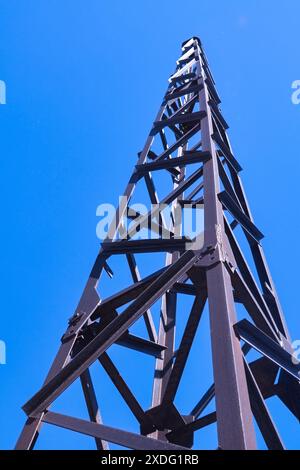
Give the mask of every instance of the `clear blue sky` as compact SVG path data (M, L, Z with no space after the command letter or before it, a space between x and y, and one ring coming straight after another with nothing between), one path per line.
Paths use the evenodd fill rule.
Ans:
M300 338L299 303L299 185L300 107L291 103L291 83L300 77L299 52L299 1L276 2L269 0L229 0L225 2L164 0L137 0L105 2L98 0L0 0L0 78L7 84L7 104L0 107L1 191L2 241L0 338L7 343L7 365L0 367L1 390L0 395L0 448L12 448L26 418L20 407L40 386L57 349L68 318L73 313L99 246L95 231L97 221L95 210L101 202L116 202L126 183L158 108L183 40L194 35L201 37L222 99L222 110L230 126L230 134L234 149L244 169L243 179L257 224L266 236L264 246L294 340ZM49 426L42 435L39 448L93 448L93 442L66 431L56 431ZM280 424L280 430L288 447L299 448L300 434L296 420L292 419L284 426L285 419L280 406L271 404ZM82 401L78 400L71 390L64 412L84 417ZM107 422L134 428L125 411L117 417L107 418ZM106 382L102 388L104 396L108 389ZM108 403L108 414L113 412L112 404ZM213 447L212 435L207 445Z

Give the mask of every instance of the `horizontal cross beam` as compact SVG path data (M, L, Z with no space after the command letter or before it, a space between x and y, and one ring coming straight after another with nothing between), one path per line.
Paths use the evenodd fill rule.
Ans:
M165 441L162 441L148 437L142 436L138 434L106 426L102 424L95 423L65 415L58 413L48 411L43 418L43 422L57 426L97 438L132 449L141 450L173 450L177 451L184 450L189 450L185 448Z

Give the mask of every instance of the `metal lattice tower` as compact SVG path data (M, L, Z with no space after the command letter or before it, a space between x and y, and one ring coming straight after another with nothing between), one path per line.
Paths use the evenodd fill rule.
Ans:
M17 444L17 449L32 449L44 422L93 437L98 449L108 449L108 441L130 449L171 450L193 448L196 431L217 423L218 441L215 446L224 449L256 449L256 423L269 449L283 449L284 445L267 408L266 399L276 395L296 418L300 419L299 363L294 360L290 337L260 242L263 236L254 223L239 175L241 168L233 153L227 133L228 126L220 110L220 101L200 39L194 37L182 44L182 52L151 130L131 177L107 238L102 244L77 308L62 338L60 348L42 387L23 407L28 418ZM213 383L196 404L191 402L186 394L186 406L192 411L184 414L175 403L197 332L201 327L201 317L205 308L209 309ZM100 364L138 423L138 432L111 427L103 423L90 369L96 362ZM111 347L133 352L129 367L135 369L135 355L153 357L153 384L152 401L145 410L111 358ZM52 403L76 381L80 381L90 420L83 419L51 411ZM185 207L204 211L204 230L192 240L182 234L175 220ZM111 264L116 257L124 259L128 267L127 286L121 290L118 286L107 296L101 283L113 282ZM140 184L145 184L146 195L153 206L146 215L127 208ZM152 228L158 237L137 238L135 228L151 221L156 221ZM144 277L142 272L150 255L153 259L159 255L163 263ZM190 312L178 312L181 297L192 299ZM168 224L160 208L164 204L170 206L173 216ZM184 322L181 336L175 340L175 328L179 314ZM136 324L144 326L145 334L138 336L131 331ZM132 220L128 236L124 238L125 219ZM143 370L140 366L135 372L139 380L143 381ZM254 349L260 356L254 360L249 359ZM207 407L215 402L215 411L206 412ZM153 312L159 303L160 307L157 320Z

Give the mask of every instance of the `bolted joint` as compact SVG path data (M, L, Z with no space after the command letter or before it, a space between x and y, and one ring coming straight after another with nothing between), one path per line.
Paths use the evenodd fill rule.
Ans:
M76 326L85 313L86 312L77 312L79 311L75 312L73 316L69 318L68 323L68 327L66 331L62 337L61 340L62 344L63 343L75 335L77 331Z

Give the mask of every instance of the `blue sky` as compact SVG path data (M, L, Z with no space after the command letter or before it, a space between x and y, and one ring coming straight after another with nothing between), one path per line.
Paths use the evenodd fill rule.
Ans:
M298 289L299 273L299 187L300 107L291 103L292 82L300 78L299 55L299 1L287 0L284 5L268 0L229 0L215 4L209 1L195 0L183 3L178 0L125 1L69 0L0 0L0 77L7 85L7 105L0 105L1 193L2 237L0 338L7 344L7 364L0 366L0 411L1 421L0 448L12 448L25 419L21 406L40 386L57 349L68 319L73 313L99 246L96 236L96 207L103 202L115 203L123 190L152 123L179 53L181 42L192 36L201 36L222 100L222 110L230 126L230 135L236 155L244 169L242 177L256 222L265 235L264 247L288 322L293 339L300 338ZM64 431L45 430L39 446L46 448L92 448L92 441ZM299 427L293 419L285 427L281 409L274 406L287 447L298 448L300 439ZM68 403L69 411L81 415L82 405L73 392ZM118 417L124 426L131 426L130 418L124 413Z

